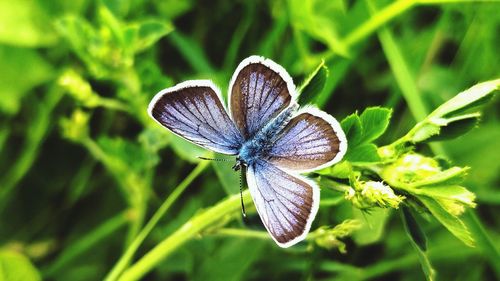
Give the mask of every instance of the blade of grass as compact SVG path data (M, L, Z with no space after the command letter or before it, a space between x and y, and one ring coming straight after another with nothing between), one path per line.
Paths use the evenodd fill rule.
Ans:
M52 112L62 97L62 93L58 87L52 87L47 93L43 101L40 102L35 116L31 117L32 122L27 126L25 142L20 151L20 155L16 157L16 161L11 166L10 170L4 174L0 181L0 214L5 206L9 195L19 182L29 170L37 158L39 151L44 139L51 127L51 116Z
M155 267L160 262L171 254L183 244L197 236L201 231L226 218L231 218L231 216L238 216L240 212L240 194L231 196L214 206L200 213L192 218L171 235L162 241L129 268L123 274L118 280L123 281L138 280ZM247 189L243 194L245 202L251 200L249 191Z
M275 18L273 22L273 26L259 45L256 49L258 53L265 57L273 57L274 51L278 50L278 45L288 27L288 18L285 16L280 16L282 17Z
M381 27L377 33L384 52L397 83L406 102L414 118L418 121L425 119L428 114L428 111L416 84L416 80L413 76L408 65L391 32L387 27ZM441 144L437 143L431 143L430 146L434 153L437 154L445 155L445 151ZM366 3L371 13L377 13L377 8L372 0L365 0Z
M471 3L476 2L469 0L403 0L399 1L395 1L380 10L366 21L350 32L342 39L340 44L347 47L352 55L353 47L370 36L381 27L412 8L418 4L425 5L435 5L451 3ZM342 77L343 75L335 76L335 68L331 67L329 61L335 57L335 53L331 50L325 53L324 57L332 73L328 81L333 80L325 85L325 89L319 97L317 103L319 107L324 106L332 94L337 82L335 77ZM345 62L341 62L338 67L342 71L346 71L350 66L352 59ZM494 0L484 0L483 2L497 2Z
M178 31L174 31L167 37L171 43L181 54L193 68L197 73L214 73L215 71L206 56L204 52L202 47L198 45L195 41L182 34Z
M418 120L422 120L427 116L428 112L419 92L415 80L400 50L391 33L387 28L384 27L379 29L378 34L379 39L392 71L404 97L407 101L409 107L414 117ZM373 2L369 0L365 1L365 2L369 8L371 13L378 13L377 8Z
M48 268L41 271L45 278L49 278L54 276L59 273L59 271L65 267L76 258L83 254L110 235L127 224L128 218L127 213L123 212L110 219L109 219L93 230L85 235L81 236L79 240L70 244L56 259Z
M110 281L117 280L120 275L125 269L142 243L151 231L184 191L205 169L208 165L210 161L201 161L198 165L173 191L155 213L148 222L131 243L112 269L105 278L106 281Z
M399 1L396 1L376 13L372 17L349 34L348 34L342 42L348 47L352 46L365 39L374 32L382 26L396 17L407 11L415 5L415 0L403 0Z
M230 73L235 65L238 51L245 36L250 27L255 16L255 3L251 1L245 3L245 13L244 17L241 21L237 28L235 29L234 34L229 45L223 65L223 69L229 70L228 73Z

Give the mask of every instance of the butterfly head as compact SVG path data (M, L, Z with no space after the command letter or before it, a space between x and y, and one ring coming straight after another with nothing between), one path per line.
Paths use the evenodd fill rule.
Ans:
M246 166L247 165L245 161L243 161L238 155L236 158L236 162L234 166L231 168L235 171L236 171L240 170L242 166Z

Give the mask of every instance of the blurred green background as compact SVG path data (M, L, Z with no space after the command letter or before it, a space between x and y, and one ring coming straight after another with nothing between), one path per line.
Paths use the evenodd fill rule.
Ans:
M311 101L340 120L369 106L382 106L394 109L388 131L376 144L387 144L399 138L440 104L477 83L499 77L500 3L493 1L402 0L398 1L297 0L281 1L101 0L50 1L34 0L0 1L0 251L0 280L103 280L142 228L167 197L169 209L140 246L132 261L139 258L204 208L208 208L239 189L239 175L230 170L232 163L201 163L196 157L208 154L161 129L146 114L147 103L159 90L189 79L212 79L226 93L229 80L238 63L245 57L255 54L270 58L285 67L298 85L324 59L329 71L325 86ZM146 280L424 280L418 257L405 233L398 211L367 219L338 193L326 190L312 230L323 225L336 225L347 219L357 218L365 222L362 228L339 240L336 246L329 250L307 242L284 250L265 237L249 237L206 231L179 247L147 273ZM473 213L465 213L464 220L474 233L480 233L475 248L467 247L433 219L420 220L428 239L428 254L439 280L500 280L500 237L499 144L500 134L498 101L486 107L479 127L456 139L420 149L430 155L438 155L456 165L472 167L464 185L476 194L478 206ZM264 230L254 211L245 225L237 211L229 225L233 228ZM346 252L338 251L343 242Z

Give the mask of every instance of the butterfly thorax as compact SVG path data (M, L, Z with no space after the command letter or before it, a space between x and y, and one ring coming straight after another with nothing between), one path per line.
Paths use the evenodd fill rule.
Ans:
M237 158L237 162L235 166L246 165L253 165L258 160L266 160L269 156L269 152L271 149L273 144L298 108L298 104L294 104L287 108L270 122L263 127L252 137L245 141L239 151Z

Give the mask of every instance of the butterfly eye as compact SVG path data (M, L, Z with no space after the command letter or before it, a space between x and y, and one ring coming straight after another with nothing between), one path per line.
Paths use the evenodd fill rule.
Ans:
M241 163L238 159L236 163L232 168L235 172L236 171L240 170L241 166Z

